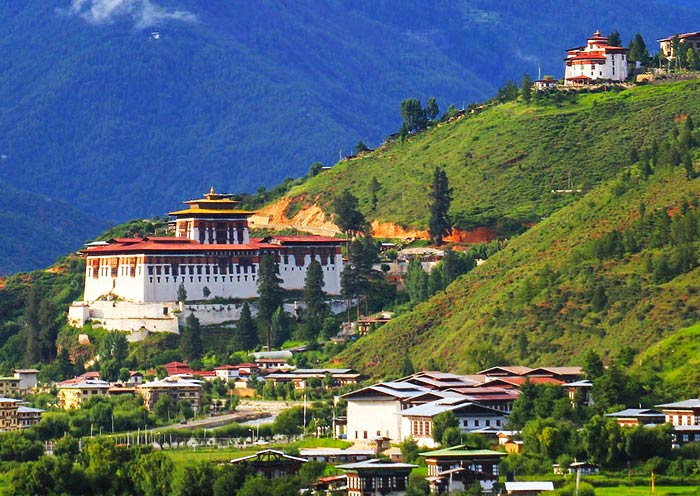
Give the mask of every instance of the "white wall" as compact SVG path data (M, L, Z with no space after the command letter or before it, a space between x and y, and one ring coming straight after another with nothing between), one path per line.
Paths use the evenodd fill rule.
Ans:
M401 431L400 402L393 399L391 400L383 400L360 401L348 400L347 411L347 440L352 442L369 443L371 438L376 437L378 432L383 436L388 437L397 442L401 440ZM364 432L367 432L367 438L364 437Z

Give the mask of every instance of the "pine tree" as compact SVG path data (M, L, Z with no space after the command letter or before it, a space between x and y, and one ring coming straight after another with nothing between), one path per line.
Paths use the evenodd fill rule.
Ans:
M239 319L236 328L236 345L239 350L249 351L254 349L258 344L258 335L256 326L251 314L249 303L245 302L242 307Z
M381 188L380 184L377 180L376 176L373 176L369 186L369 190L371 197L371 205L372 211L375 211L377 206L378 201L377 194Z
M649 60L649 54L645 43L640 33L636 33L634 39L630 42L629 47L628 56L628 60L632 62L639 62L643 65L647 64Z
M188 361L200 359L203 352L203 346L201 334L201 328L199 319L191 312L186 319L185 324L180 336L180 348L183 358Z
M41 299L39 285L32 284L29 289L24 315L25 319L25 334L26 340L24 360L25 365L29 366L40 361L41 357L40 329L39 318L39 307Z
M317 260L313 260L307 269L304 288L303 301L305 305L304 315L305 319L306 334L305 338L309 340L315 340L318 336L321 330L324 319L328 312L328 306L326 302L326 294L323 289L324 283L324 277L322 265Z
M608 45L615 47L621 47L622 43L621 38L619 32L616 30L614 31L608 35Z
M355 151L357 155L358 155L365 152L370 151L370 148L365 144L363 140L359 140L355 147Z
M522 80L521 89L521 94L524 102L528 105L531 101L532 95L532 89L533 83L531 78L528 73L524 73Z
M272 255L263 255L260 260L257 284L258 294L258 314L265 324L267 329L267 340L268 350L271 350L271 330L270 326L273 314L277 309L283 305L283 299L284 293L281 286L282 280L279 276L277 263Z
M272 346L277 348L281 347L283 343L289 339L291 334L290 330L291 326L291 320L288 314L283 309L281 306L277 308L272 316L270 323L270 330L272 337Z
M428 298L429 280L429 276L423 269L420 260L416 259L412 259L409 263L405 277L405 286L410 298L411 302L420 302L425 300Z
M439 108L435 97L430 97L428 100L426 110L427 117L432 120L435 120L439 113Z
M402 377L406 377L414 374L415 373L415 369L411 360L410 356L406 353L404 360L404 362L402 366L402 374L401 372Z
M177 296L177 301L183 303L186 301L187 297L187 293L183 283L181 282L179 286L178 285Z
M352 236L361 231L365 224L365 218L358 208L358 199L347 190L334 198L333 205L333 209L335 216L335 222L339 229L347 235Z
M448 213L452 198L452 190L449 186L447 175L442 168L436 167L434 172L431 191L429 195L429 207L430 211L429 230L431 240L434 244L440 246L443 242L443 237L452 233L452 225Z
M403 122L403 126L407 132L415 132L423 130L427 125L427 119L426 110L422 108L420 100L413 98L403 99L400 105L400 111Z

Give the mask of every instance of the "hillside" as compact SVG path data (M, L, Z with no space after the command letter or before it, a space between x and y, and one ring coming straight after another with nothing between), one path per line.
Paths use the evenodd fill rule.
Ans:
M617 93L582 94L557 105L551 102L529 105L506 103L438 126L405 141L392 143L361 157L345 161L294 188L281 200L260 213L275 213L274 223L306 224L314 226L328 220L318 214L319 208L327 214L332 213L332 196L347 189L360 199L360 207L368 219L411 229L426 229L428 218L428 189L434 168L439 165L446 170L454 195L450 213L458 229L473 229L480 226L499 227L507 233L521 225L536 222L576 199L577 195L552 194L550 190L567 188L570 173L574 188L587 189L614 176L625 166L631 151L647 145L667 132L673 124L673 117L685 112L700 116L699 82L689 82L636 87ZM369 186L374 176L380 184L378 208L372 211Z
M359 341L340 356L340 362L376 376L395 374L408 354L417 368L440 364L450 370L469 372L499 362L535 365L577 363L585 350L595 349L607 359L618 356L626 346L637 354L663 338L674 336L676 330L696 323L700 306L697 229L700 179L687 180L683 171L659 165L656 173L645 180L637 164L627 173L622 173L574 203L553 214L522 235L511 240L504 249L431 299ZM694 161L697 168L698 156L694 151Z
M34 269L38 267L47 267L55 262L58 257L72 252L82 247L85 240L108 227L107 223L85 214L68 204L47 197L18 190L2 181L0 185L0 224L2 228L0 235L0 276Z

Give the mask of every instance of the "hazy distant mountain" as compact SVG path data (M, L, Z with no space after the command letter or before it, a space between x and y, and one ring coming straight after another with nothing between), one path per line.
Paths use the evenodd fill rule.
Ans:
M287 176L301 176L313 161L335 162L339 152L348 153L360 137L373 146L399 127L398 105L402 98L436 96L443 110L450 102L459 106L491 96L508 78L519 79L524 72L560 75L563 49L582 42L591 31L619 29L625 41L641 30L652 50L655 38L671 33L700 29L700 9L693 2L607 1L564 2L557 0L508 1L498 0L427 1L409 0L299 1L165 0L28 0L0 3L0 149L2 178L18 188L72 203L77 208L103 218L119 220L161 214L214 185L221 190L242 191L275 184Z

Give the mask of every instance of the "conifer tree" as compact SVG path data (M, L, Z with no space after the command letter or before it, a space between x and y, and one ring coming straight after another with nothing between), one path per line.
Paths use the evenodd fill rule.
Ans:
M251 314L249 303L245 302L242 307L239 319L236 328L236 345L239 350L249 351L254 349L258 344L258 339L257 328Z
M611 46L617 47L621 47L622 43L621 38L619 32L616 30L614 31L608 35L608 44Z
M419 259L412 259L409 263L405 277L405 286L410 298L411 302L420 302L425 300L428 298L429 280L428 274L423 270L422 265Z
M646 65L649 61L649 54L645 43L641 34L637 32L634 38L629 45L628 60L632 62L639 62L643 65Z
M521 89L521 93L523 100L526 104L530 104L532 97L532 89L533 83L531 78L528 73L524 73L522 80Z
M323 320L327 314L326 294L323 289L324 283L324 277L322 265L317 260L313 260L308 266L305 281L303 300L305 307L304 311L306 331L306 339L313 340L317 338L321 330L323 324Z
M277 308L272 316L270 323L270 330L272 337L272 346L277 348L281 347L283 343L289 339L291 334L290 330L291 326L291 320L288 314L283 309L281 306Z
M401 372L402 377L406 377L411 375L415 373L415 369L411 360L410 356L406 353L402 369L402 374Z
M452 190L449 186L447 175L442 168L436 167L434 172L431 191L429 195L429 207L430 211L429 232L431 240L434 244L440 246L443 242L443 237L452 233L452 225L448 213L452 198Z
M177 296L177 301L183 303L186 301L187 297L187 293L183 283L181 282L179 286L178 285Z
M435 97L430 97L428 100L426 110L427 117L432 120L433 120L438 116L439 112L439 108Z
M381 188L380 184L377 180L376 176L373 176L369 186L369 190L371 197L371 205L372 211L375 211L377 206L378 200L377 194Z
M200 359L203 352L203 346L201 334L201 328L199 319L191 312L186 319L185 324L180 336L180 348L183 358L188 361Z
M347 190L345 190L340 195L336 196L333 202L333 209L335 216L335 222L338 227L344 234L352 236L361 231L365 223L365 218L358 208L358 199Z
M258 314L265 324L267 331L267 343L269 351L272 343L271 328L270 328L272 317L276 310L283 305L283 297L284 293L281 286L282 280L279 276L278 267L276 262L272 255L266 254L260 258L259 270L257 283L258 293Z

